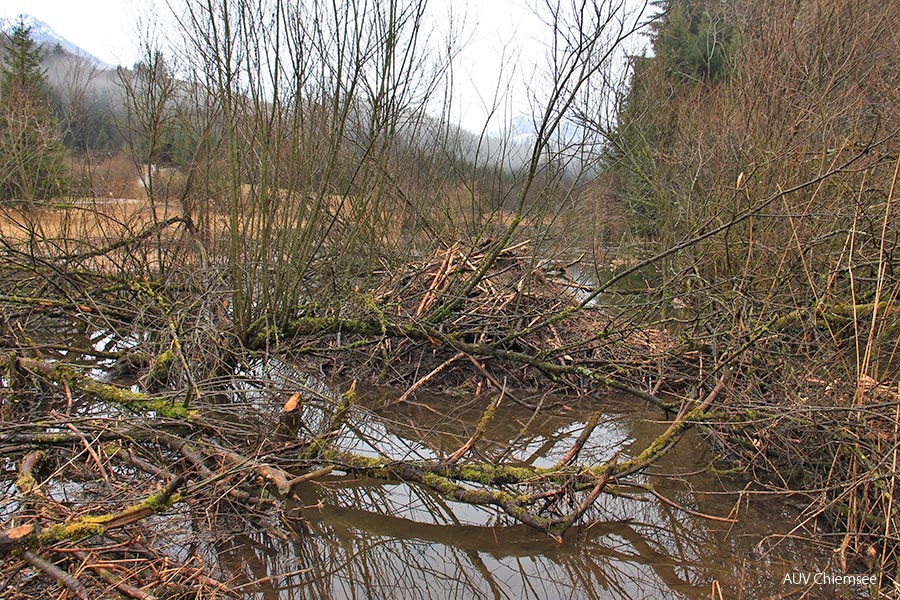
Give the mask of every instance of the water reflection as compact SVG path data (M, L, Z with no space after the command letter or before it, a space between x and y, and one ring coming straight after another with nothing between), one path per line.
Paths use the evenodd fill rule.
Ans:
M709 598L711 582L717 579L727 597L758 597L787 593L781 578L799 562L805 569L824 568L828 557L797 540L785 540L773 553L761 554L756 546L765 535L790 530L793 515L757 501L740 503L739 525L714 522L687 514L646 495L602 496L580 527L569 532L563 545L492 510L449 501L417 486L373 481L338 474L299 489L301 507L287 507L281 519L265 532L230 535L216 543L218 565L249 597L278 599L323 598ZM442 456L456 449L472 432L481 412L477 405L465 405L457 399L419 397L418 403L380 412L360 411L340 440L343 447L400 458ZM521 427L530 420L531 412L514 405L501 409L479 450L484 460L503 454L530 465L554 464L578 435L590 411L556 408L535 419L524 436ZM700 439L689 438L644 480L673 501L696 511L725 516L735 508L737 496L719 494L723 483L705 473L676 478L669 475L701 470L709 458ZM581 462L600 461L620 450L627 454L641 451L666 425L644 419L643 412L620 400L602 399L609 413L582 452ZM739 489L742 482L728 482L731 489Z
M702 440L690 434L662 461L640 479L677 504L703 514L738 516L738 524L715 522L688 514L635 489L618 496L604 495L560 544L494 510L452 502L418 486L362 479L336 472L331 477L299 486L297 504L261 503L254 514L230 506L224 492L218 505L179 503L170 512L149 519L158 538L149 546L164 548L180 564L195 556L218 570L217 576L252 599L343 598L709 598L712 581L721 583L724 598L757 598L788 595L794 589L781 584L786 572L827 570L829 555L797 537L786 539L770 552L760 552L759 544L768 534L782 534L793 529L795 514L782 501L743 500L731 491L743 489L744 480L721 481L704 470L711 458ZM595 410L604 415L580 453L579 463L600 464L618 453L634 457L668 426L652 419L661 415L628 398L571 399L540 397L520 400L543 407L538 414L510 400L503 404L474 450L476 460L490 462L500 459L541 467L555 465L570 448ZM275 359L242 364L232 381L204 381L203 419L220 435L245 448L302 447L302 440L329 432L334 401L332 389ZM386 394L368 393L334 441L343 450L400 460L428 460L452 454L473 434L486 402L420 394L411 402L380 409L400 392L388 390ZM299 389L306 398L291 424L286 425L282 413L284 401ZM78 483L71 490L51 482L47 486L50 499L84 495L91 487ZM280 452L265 456L287 468L307 465ZM106 418L117 416L111 407L93 403L88 408ZM105 348L116 340L100 337L93 342Z

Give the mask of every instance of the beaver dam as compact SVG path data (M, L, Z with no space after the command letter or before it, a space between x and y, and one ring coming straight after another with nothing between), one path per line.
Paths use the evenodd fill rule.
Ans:
M511 2L207 0L162 3L177 14L158 27L143 19L138 64L99 74L58 47L44 57L23 18L0 45L0 600L59 598L649 598L900 598L900 232L900 81L897 1L611 0ZM469 100L460 88L490 57L458 46L464 40L497 42L504 68ZM514 25L519 4L534 7L536 31L516 31L529 53L485 27ZM456 124L466 104L486 111L480 136ZM500 19L477 17L501 3Z
M242 328L220 268L197 257L184 219L165 219L101 244L96 236L35 247L31 236L7 236L3 252L2 501L0 505L0 595L8 599L45 596L158 598L179 597L590 598L863 597L873 586L795 584L784 576L801 572L890 574L882 498L894 482L882 448L896 440L897 390L872 379L863 390L834 378L790 377L779 358L799 316L791 311L720 338L696 333L705 323L685 307L660 306L653 317L635 295L657 275L650 260L607 261L597 270L580 257L552 262L538 254L533 240L440 246L431 255L380 266L367 287L344 290L340 306L301 304L282 321L260 317ZM829 472L853 456L859 461L850 482L829 481ZM131 275L147 270L135 259L166 263L165 280ZM870 502L854 533L848 533L848 511ZM845 314L835 306L820 318L834 321Z

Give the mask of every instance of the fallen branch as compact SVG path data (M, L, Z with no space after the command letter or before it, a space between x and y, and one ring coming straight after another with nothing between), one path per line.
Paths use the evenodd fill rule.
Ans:
M459 352L439 365L427 374L418 380L411 386L399 397L385 405L388 407L403 403L413 394L430 380L456 361L466 355L462 352Z
M57 567L48 561L36 555L29 551L25 551L22 555L23 560L40 570L69 590L74 596L82 600L90 600L90 595L86 587L68 573Z
M0 557L5 557L17 548L21 548L34 534L35 528L35 524L27 524L15 527L0 532Z
M209 445L212 449L237 467L249 466L259 476L273 484L282 496L294 499L299 499L292 493L292 488L294 484L294 478L288 473L277 467L261 463L237 453L215 445Z
M12 379L20 380L24 375L29 374L58 385L68 386L91 398L112 404L116 404L140 411L152 411L163 417L174 418L183 418L191 416L185 404L174 402L168 399L155 397L110 384L99 382L83 374L67 363L53 363L21 357L12 356L0 360L0 364L5 363L13 374Z
M501 390L501 392L494 401L488 407L483 414L476 426L476 430L466 443L445 460L446 464L451 465L457 462L467 453L471 450L477 440L482 436L502 401L505 393L505 385Z
M561 468L572 462L577 456L597 426L602 415L601 411L595 411L588 420L584 428L572 447L556 464L556 468Z
M618 459L618 452L608 463L606 470L598 480L591 492L584 498L575 511L571 512L556 528L557 536L557 541L562 542L561 536L579 520L583 515L596 501L608 483L613 477Z
M25 550L54 543L60 541L79 541L95 535L102 535L108 531L139 521L153 514L165 511L181 498L176 492L185 480L181 477L176 477L159 493L150 496L140 503L116 513L94 516L83 516L68 523L57 524L38 532L36 527L30 525L16 528L0 533L0 559L16 550Z

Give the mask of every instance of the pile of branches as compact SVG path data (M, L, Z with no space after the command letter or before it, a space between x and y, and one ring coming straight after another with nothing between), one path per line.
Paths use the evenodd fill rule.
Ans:
M200 396L140 392L102 380L71 363L38 360L9 354L3 363L8 376L3 393L0 444L4 492L0 508L0 590L12 597L33 597L60 586L81 599L113 590L132 598L162 597L164 590L190 589L210 597L236 596L267 582L240 580L219 565L205 563L195 549L229 533L222 522L269 531L286 539L306 534L298 487L329 474L408 483L459 502L492 507L516 522L531 526L562 542L564 534L580 521L602 493L656 494L638 475L674 445L686 429L708 409L719 389L693 410L684 412L644 452L630 458L613 456L601 464L578 464L578 454L602 419L598 410L562 459L551 468L484 462L476 448L504 395L495 396L469 438L454 451L422 461L360 454L341 445L342 433L351 432L372 416L357 408L354 387L334 398L296 380L283 382L262 396L253 396L269 380L235 379L229 389L200 389Z
M0 515L7 588L37 592L44 585L64 586L78 596L86 588L114 585L123 593L146 598L167 586L201 584L210 596L237 593L260 582L238 581L217 566L184 559L186 550L151 526L162 521L172 533L184 529L183 523L206 523L202 531L179 537L215 536L217 520L229 514L247 527L275 527L287 537L305 534L295 507L296 487L327 472L412 484L454 501L486 506L559 540L581 520L602 493L655 495L639 475L672 448L688 428L712 421L729 377L742 366L740 351L718 359L711 369L698 368L711 351L678 342L633 315L587 302L583 283L569 273L572 265L541 262L530 243L490 242L479 248L443 247L426 259L384 268L382 284L346 300L339 311L300 306L294 319L271 325L263 318L251 332L233 330L224 286L214 268L193 268L155 279L67 264L66 257L36 257L7 245L6 277L0 287L5 370L0 437L8 494ZM485 413L471 436L455 450L424 460L358 454L339 443L356 411L353 389L331 398L302 382L247 403L260 384L237 376L255 356L268 360L285 356L346 379L376 380L401 386L388 403L402 403L422 389L453 389L484 397ZM613 456L598 464L579 464L579 453L601 420L602 409L591 418L562 460L548 469L480 460L477 447L500 402L517 401L540 413L542 404L530 405L523 390L589 393L605 386L623 390L676 416L666 431L643 450L629 457ZM138 236L123 247L112 242L103 256L133 248L149 239ZM74 484L77 494L59 496L59 482ZM95 575L85 565L103 566L112 576Z
M4 559L1 588L29 598L61 586L80 598L113 588L132 598L152 598L165 589L189 588L213 598L239 594L266 582L247 580L194 556L193 543L213 543L225 520L234 526L275 531L285 539L306 534L297 488L324 476L366 477L373 481L405 482L454 501L487 507L559 540L586 516L601 494L657 494L643 483L641 473L674 446L686 430L702 420L724 386L724 377L693 402L665 402L630 385L624 374L655 368L656 357L671 351L664 337L611 330L612 319L600 308L578 307L578 284L559 266L537 263L525 242L500 249L496 256L446 247L427 260L387 272L381 287L348 303L345 317L304 312L289 324L248 337L229 330L228 305L204 280L184 277L163 283L94 272L66 272L51 285L53 266L14 255L35 277L12 276L4 282L3 367L6 373L0 400L4 498L0 513L0 550ZM673 409L678 415L667 430L643 451L629 457L612 456L599 464L579 464L579 453L603 418L598 410L557 465L543 468L484 460L476 448L501 402L523 401L518 391L529 386L583 392L606 384L621 387ZM253 361L273 362L286 355L359 377L377 374L406 390L389 400L398 404L423 389L455 387L483 395L485 410L474 432L452 452L435 450L433 459L411 460L408 453L365 455L340 444L359 422L373 419L357 406L353 386L337 397L301 379L249 378ZM467 284L490 258L491 265L467 291Z
M583 301L591 287L572 274L582 257L564 264L538 258L529 239L490 252L496 242L488 242L472 251L457 245L441 247L426 259L404 263L393 269L386 267L379 286L347 303L340 318L308 312L280 328L268 329L250 337L250 346L258 350L277 348L311 361L326 374L374 381L407 388L410 395L421 388L469 394L501 389L582 394L608 385L670 410L677 410L680 402L660 398L647 387L648 380L665 379L666 364L676 361L682 369L697 360L697 350L624 314L620 306L608 307ZM683 391L685 386L670 385L668 391Z
M840 535L835 557L844 572L878 572L883 589L900 586L897 567L900 562L900 520L896 499L900 477L900 395L896 384L861 376L856 382L836 374L837 357L817 370L810 369L808 361L778 359L767 366L761 359L729 391L729 400L719 410L721 417L703 429L719 455L774 491L790 494L807 506L797 528L824 526Z

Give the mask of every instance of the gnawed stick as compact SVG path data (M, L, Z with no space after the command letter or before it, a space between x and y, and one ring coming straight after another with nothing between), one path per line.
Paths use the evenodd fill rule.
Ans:
M188 460L205 480L199 484L195 484L192 489L202 486L211 485L226 477L226 473L215 474L205 463L204 457L200 455L199 451L184 440L175 436L166 434L159 436L159 442L172 450L179 453ZM259 499L252 496L247 491L229 486L226 493L239 502L258 503Z
M417 318L430 308L437 296L437 290L446 280L451 271L454 260L458 251L456 244L449 249L438 271L435 275L426 293L423 297L415 313Z
M323 468L305 474L297 477L289 481L289 484L291 488L297 485L322 477L331 473L334 469L334 465L330 465Z
M0 557L4 557L14 550L23 546L27 541L33 537L35 529L35 525L31 523L14 527L9 529L0 531Z
M230 462L237 466L247 466L253 469L255 473L264 479L275 485L278 491L282 496L289 497L296 499L292 492L292 483L293 479L290 474L277 467L261 463L232 451L215 445L211 445L212 449Z

